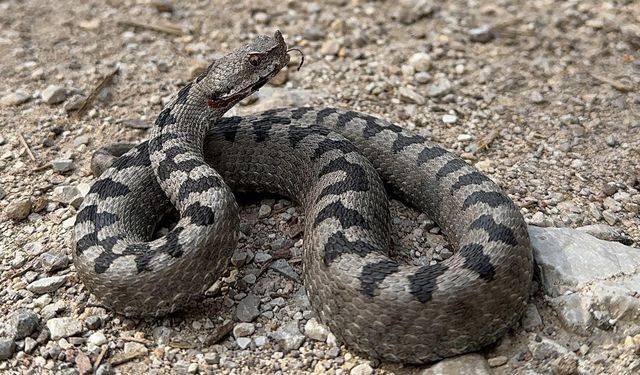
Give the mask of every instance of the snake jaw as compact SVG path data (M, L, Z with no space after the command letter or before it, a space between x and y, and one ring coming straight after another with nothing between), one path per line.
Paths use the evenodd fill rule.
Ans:
M218 96L215 94L207 100L207 105L213 109L224 108L237 102L257 91L263 86L274 76L280 71L281 67L276 67L271 73L266 76L259 79L254 83L244 88L239 90L234 93Z

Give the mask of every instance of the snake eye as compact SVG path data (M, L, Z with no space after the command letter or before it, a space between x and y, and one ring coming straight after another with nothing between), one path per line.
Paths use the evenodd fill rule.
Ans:
M249 62L252 66L257 67L259 64L261 59L260 55L256 54L254 54L249 56Z

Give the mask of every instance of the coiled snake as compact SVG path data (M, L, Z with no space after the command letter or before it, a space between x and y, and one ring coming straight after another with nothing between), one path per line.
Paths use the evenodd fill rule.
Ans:
M304 281L315 313L348 347L378 358L400 362L422 363L478 349L497 340L519 320L527 300L532 274L532 258L526 226L516 206L494 182L453 154L417 135L377 118L352 111L305 108L271 110L254 116L221 118L225 111L260 87L289 62L287 46L278 31L273 37L261 36L248 45L214 61L205 73L182 88L157 117L150 139L122 155L95 181L76 218L74 262L79 276L90 291L115 310L126 315L161 315L174 311L202 293L223 273L237 242L238 210L231 189L262 190L283 194L300 203L305 209L305 230L303 250ZM452 258L434 265L406 265L389 258L389 214L386 194L380 177L408 203L430 214L457 250ZM167 235L151 241L156 221L173 204L181 219Z

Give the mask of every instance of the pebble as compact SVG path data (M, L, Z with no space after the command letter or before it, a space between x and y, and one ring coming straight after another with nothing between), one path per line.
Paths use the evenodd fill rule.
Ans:
M30 355L38 344L38 342L32 338L30 337L26 337L24 340L24 352Z
M154 328L152 332L152 336L154 340L157 345L166 345L170 343L174 333L172 329L168 327L163 326L159 326Z
M470 40L474 42L486 43L494 39L495 35L490 25L483 25L476 28L469 29L467 32Z
M0 98L0 107L17 106L26 102L30 99L30 95L26 92L22 90L15 90L17 91L7 94Z
M236 316L240 321L245 322L251 322L261 314L258 308L260 301L258 297L253 294L249 294L239 302L236 311Z
M264 218L268 217L271 213L272 209L270 205L262 204L260 207L258 214L258 218Z
M398 91L399 96L400 100L406 103L422 105L425 103L425 98L421 95L407 87L401 87Z
M472 135L468 134L460 134L457 136L457 140L463 142L467 142L473 140L474 138Z
M286 277L296 282L300 281L300 278L296 271L295 271L285 259L278 259L271 264L270 267L272 269Z
M350 374L351 375L372 375L374 372L373 368L367 363L357 365L351 369Z
M457 117L456 115L450 114L444 114L442 118L442 122L446 124L452 124L456 122L458 118Z
M553 375L576 375L579 373L578 368L579 362L575 355L574 356L572 352L571 355L567 354L553 360L551 364Z
M257 336L254 338L254 342L257 347L261 347L265 345L268 341L268 338L265 336Z
M37 314L29 310L21 309L12 315L12 324L13 330L15 334L15 339L20 340L30 335L38 329L39 323L39 318Z
M444 78L440 78L433 82L428 88L427 95L430 97L439 97L443 96L451 91L452 87L451 83L448 79Z
M51 201L62 203L67 205L71 205L76 208L80 206L83 200L83 196L80 191L76 186L66 185L61 186L57 186L53 189L51 197Z
M82 322L72 318L68 317L63 317L59 318L52 318L46 321L46 325L49 330L51 339L56 340L80 334L83 330Z
M252 335L255 331L255 325L251 323L237 323L233 329L233 334L236 338L249 336Z
M538 91L532 91L530 95L529 100L534 104L542 104L546 102L546 101L542 94Z
M53 276L39 279L31 283L27 286L27 290L32 292L38 294L50 293L55 291L63 285L66 281L66 276Z
M283 325L273 334L273 338L279 346L284 352L288 352L292 350L296 350L300 348L304 342L305 336L301 334L298 328L298 321L292 321Z
M329 329L324 325L319 322L316 318L312 318L307 321L304 327L304 332L306 336L314 340L322 342L326 341L329 333Z
M543 323L540 315L537 308L533 303L529 303L526 308L524 315L522 319L522 327L527 331L533 331L538 329L542 327Z
M497 367L502 366L507 363L508 359L508 357L504 356L498 356L488 359L487 361L490 367Z
M17 221L25 219L31 212L32 206L32 202L30 198L20 198L14 200L6 206L5 211L6 216L10 219Z
M251 338L244 337L240 337L236 339L236 342L239 348L242 349L246 349L250 344L252 340L251 339Z
M424 72L428 71L431 67L431 58L429 54L423 52L419 52L414 54L409 58L408 63L414 68L416 72Z
M326 56L333 56L337 55L340 49L340 44L334 40L332 39L327 39L322 45L319 51L321 55Z
M414 77L415 81L420 84L424 84L429 83L432 79L432 75L427 72L418 72L420 73L416 73Z
M67 255L57 250L51 250L51 251L44 253L40 255L40 262L45 272L49 273L68 268L69 260Z
M75 168L74 167L74 163L72 159L56 159L51 161L51 164L54 170L60 172L66 172L70 171Z
M42 91L41 96L43 101L48 104L52 105L60 103L64 101L67 97L67 93L64 87L54 85L50 85Z
M442 360L424 371L420 375L436 375L445 374L468 375L491 375L492 373L490 368L485 358L477 354L468 354Z
M100 331L92 334L88 337L87 341L92 344L98 346L100 346L106 343L107 343L107 339L104 334L104 333Z
M101 327L103 322L101 317L96 315L91 315L85 319L85 324L88 329L93 330L98 329Z
M126 353L149 352L147 348L144 344L136 342L131 341L126 341L128 342L125 342L123 350Z
M268 261L273 258L272 257L271 255L265 252L257 252L254 257L255 262L258 263L263 263Z
M9 359L13 356L16 347L15 342L13 339L5 338L1 338L0 336L0 361Z

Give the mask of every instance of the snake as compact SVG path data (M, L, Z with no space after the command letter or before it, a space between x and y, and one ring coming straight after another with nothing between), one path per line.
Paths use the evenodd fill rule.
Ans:
M214 60L205 72L179 90L160 112L152 128L149 140L134 146L107 147L96 152L93 159L104 170L92 186L76 216L73 261L81 282L105 305L126 316L163 316L196 301L225 271L238 241L239 213L233 191L265 191L289 197L304 208L303 280L314 313L342 343L358 353L383 360L419 364L478 350L497 341L517 325L527 304L533 272L532 254L526 224L517 206L495 182L459 157L421 135L371 115L345 109L304 107L272 109L255 115L223 117L224 113L245 97L255 92L289 63L289 50L279 30L272 36L260 35L244 46ZM454 250L453 256L441 262L416 264L391 258L389 193L428 215L436 222ZM160 217L174 207L180 217L174 227L158 238L152 237Z

